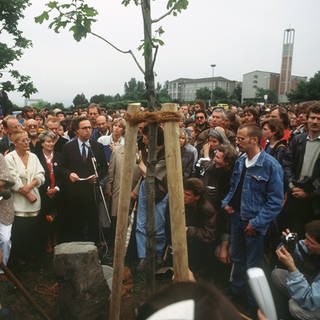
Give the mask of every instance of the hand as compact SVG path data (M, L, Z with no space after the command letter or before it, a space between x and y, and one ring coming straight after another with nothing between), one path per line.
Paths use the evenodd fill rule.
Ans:
M6 185L5 181L1 180L0 181L0 191L3 191L5 189L5 185Z
M142 160L142 154L140 150L139 149L136 153L136 164L139 165Z
M250 236L254 236L256 235L256 231L250 223L249 222L244 231L246 234L246 235Z
M69 180L74 183L75 182L79 181L80 178L79 177L76 173L72 172L69 176Z
M221 262L225 264L229 264L230 262L230 257L229 253L228 242L224 240L220 247L219 253L218 254L218 258Z
M299 199L302 199L307 197L308 196L306 192L302 189L298 187L293 187L295 188L292 188L291 192L293 196Z
M49 188L51 189L48 189L46 193L49 198L53 198L57 192L58 191L54 188Z
M111 198L112 196L112 192L106 192L106 197Z
M209 142L207 144L206 142L203 146L203 153L205 158L208 158L209 156L210 145Z
M19 190L20 193L24 195L28 194L32 189L32 185L31 187L30 184L25 184L27 185L23 185Z
M295 263L292 256L283 245L276 250L276 253L280 262L282 262L288 269L288 271L293 272L297 270Z
M257 314L258 320L267 320L267 319L264 315L260 309L258 309Z
M136 200L138 196L136 193L132 191L131 194L131 199Z
M235 212L233 208L231 206L227 205L223 208L226 213L230 215L234 213Z
M88 180L89 183L93 184L97 182L97 176L96 175L92 175Z

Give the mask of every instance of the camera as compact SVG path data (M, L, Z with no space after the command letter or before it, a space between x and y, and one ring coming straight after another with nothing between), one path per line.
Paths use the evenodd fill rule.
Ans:
M295 248L297 243L298 243L298 235L299 234L290 232L286 235L282 235L281 240L282 245L284 245L289 252L293 252Z

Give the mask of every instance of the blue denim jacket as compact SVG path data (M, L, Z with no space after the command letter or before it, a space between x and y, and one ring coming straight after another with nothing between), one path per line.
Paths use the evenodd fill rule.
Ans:
M303 274L298 270L293 272L289 272L287 279L287 285L290 296L297 302L299 306L305 309L312 311L320 310L320 270L318 270L319 273L314 276L311 283L309 283ZM295 250L295 256L303 262L303 258L299 251L300 250ZM300 240L300 245L307 254L308 250L304 244L303 240Z
M282 168L277 160L262 150L255 164L247 169L244 179L241 197L240 215L242 220L250 222L254 229L264 235L267 231L269 224L280 212L282 208L284 199L283 174ZM236 160L236 162L231 179L230 190L222 202L222 208L229 204L235 192L240 181L242 171L245 164L245 154Z

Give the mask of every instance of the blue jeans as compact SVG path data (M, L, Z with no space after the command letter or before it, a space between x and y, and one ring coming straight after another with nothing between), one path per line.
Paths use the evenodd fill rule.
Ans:
M146 191L145 180L143 180L140 187L139 193L137 214L136 235L137 252L139 260L146 257L146 232L147 228L146 224L147 208L147 195ZM168 203L168 193L161 201L156 204L155 209L155 218L156 240L156 252L157 256L162 256L164 249L166 245L165 224L165 218L166 210Z
M231 255L233 266L231 277L231 292L236 295L240 295L244 293L244 290L247 290L248 301L250 305L255 305L253 298L247 284L247 275L246 273L247 269L254 267L262 267L264 248L264 236L259 233L255 236L249 236L244 233L244 229L245 229L249 221L242 221L239 213L236 212L231 215Z

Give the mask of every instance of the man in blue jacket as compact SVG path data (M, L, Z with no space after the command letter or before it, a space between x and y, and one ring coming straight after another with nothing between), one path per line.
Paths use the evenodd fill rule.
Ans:
M270 224L280 212L283 204L284 195L283 194L283 172L279 162L260 148L260 142L262 134L261 130L258 126L251 124L247 124L239 127L236 138L237 145L239 149L243 154L236 161L231 179L230 190L222 202L222 207L227 214L231 215L231 256L233 264L230 295L235 298L243 296L244 291L247 287L246 269L254 267L261 267L263 258L264 248L264 238ZM247 291L249 306L255 306L254 301L249 291Z
M279 247L276 252L279 260L288 270L278 268L273 270L272 275L273 282L289 299L289 313L296 319L309 319L311 320L320 319L320 220L315 220L305 225L305 239L298 242L292 256L285 246Z

